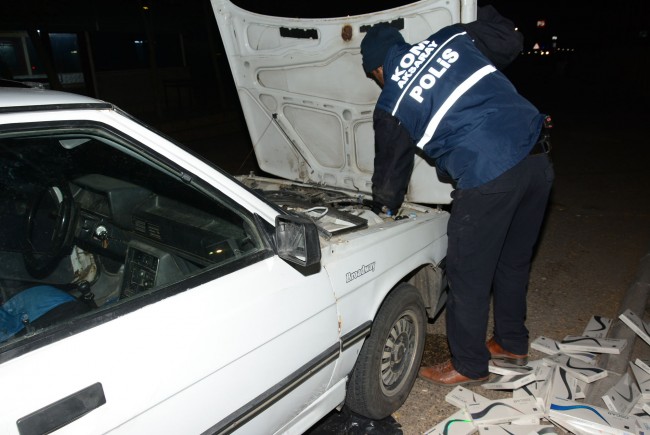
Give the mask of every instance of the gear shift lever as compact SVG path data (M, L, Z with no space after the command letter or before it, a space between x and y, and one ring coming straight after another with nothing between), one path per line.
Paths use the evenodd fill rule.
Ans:
M81 300L85 303L91 308L97 308L97 303L94 301L95 295L92 293L89 282L85 280L81 280L77 285L78 290L81 294Z

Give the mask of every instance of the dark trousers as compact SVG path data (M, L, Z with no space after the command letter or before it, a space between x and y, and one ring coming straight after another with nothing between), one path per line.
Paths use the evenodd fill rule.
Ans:
M528 331L525 325L527 288L532 257L544 215L554 176L552 164L547 154L530 155L517 165L492 181L476 188L455 190L452 195L454 199L448 229L447 272L450 288L446 311L447 333L453 364L458 372L471 378L487 377L490 355L485 345L491 292L493 296L494 322L494 338L505 350L517 354L528 354Z

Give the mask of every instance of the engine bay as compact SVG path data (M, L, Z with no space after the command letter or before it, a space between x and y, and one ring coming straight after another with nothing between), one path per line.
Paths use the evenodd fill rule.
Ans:
M250 175L237 177L244 184L284 210L290 213L297 213L307 217L314 221L321 231L322 235L328 238L337 235L365 228L385 221L372 211L372 202L368 195L340 190L332 190L324 187L261 177Z

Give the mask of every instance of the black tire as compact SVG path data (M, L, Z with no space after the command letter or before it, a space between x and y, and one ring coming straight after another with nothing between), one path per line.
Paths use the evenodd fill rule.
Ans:
M356 413L372 419L380 420L387 417L401 407L411 390L418 374L424 347L426 331L426 313L421 295L417 289L410 284L402 283L390 293L382 305L373 323L372 329L362 348L348 384L346 403L349 409Z

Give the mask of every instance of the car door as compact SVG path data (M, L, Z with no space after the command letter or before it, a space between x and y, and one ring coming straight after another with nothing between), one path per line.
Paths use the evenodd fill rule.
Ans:
M279 429L327 392L339 348L336 306L329 280L322 269L307 275L279 258L272 250L273 217L279 212L230 178L141 125L104 105L90 110L64 110L0 114L0 161L5 192L1 198L3 207L0 246L0 274L3 303L35 288L52 287L88 304L91 308L39 327L28 319L25 328L0 343L0 433L26 434L52 432L67 434L120 433L221 433L240 429L242 433L268 433ZM35 277L22 260L39 241L19 239L45 233L44 245L51 243L57 230L46 228L50 219L70 231L71 245L49 270ZM60 211L72 198L71 230L59 220ZM88 281L92 296L84 298L79 281ZM49 202L42 198L50 198L53 209L39 210ZM27 220L27 216L43 216L42 220ZM36 254L39 262L50 252Z

